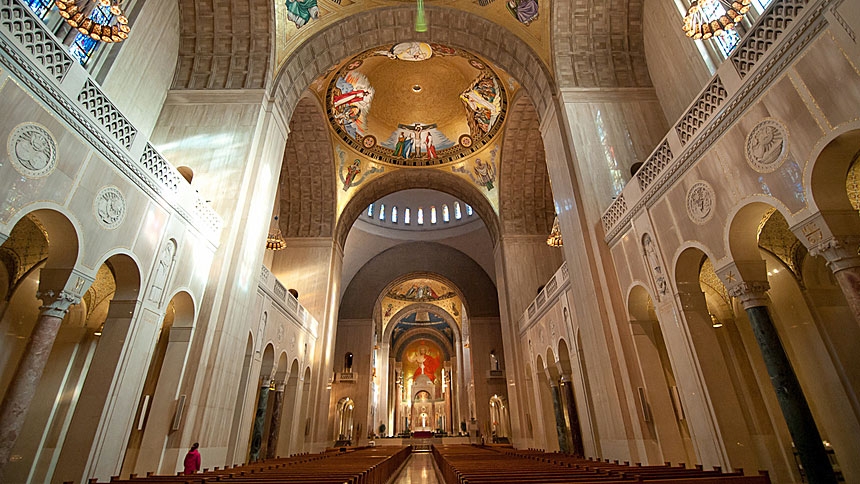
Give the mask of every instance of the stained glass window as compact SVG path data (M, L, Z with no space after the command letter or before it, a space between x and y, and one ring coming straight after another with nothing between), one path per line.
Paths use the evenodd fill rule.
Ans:
M392 223L396 223L398 222L397 217L398 219L398 211L396 206L393 206L391 212L391 221Z
M423 214L423 208L419 208L417 212L417 221L418 225L423 225L424 221Z
M372 203L368 206L367 215L369 217L373 217L373 203Z
M411 221L411 214L410 207L409 209L408 207L404 209L404 224L409 225Z
M39 18L44 19L52 7L53 1L49 0L23 0L29 7Z
M384 221L385 219L385 206L384 204L380 204L379 213L379 220Z
M456 220L460 220L462 216L461 209L459 202L455 202L454 207L454 216Z
M431 222L431 224L436 224L437 222L437 213L436 208L435 206L431 206L430 216Z
M755 9L760 13L764 11L772 2L772 0L752 0L751 2L754 8Z
M471 206L467 204L466 205L466 210L467 216L472 216L473 214L473 210Z
M450 220L449 209L447 204L443 204L442 209L442 214L443 222L448 223Z

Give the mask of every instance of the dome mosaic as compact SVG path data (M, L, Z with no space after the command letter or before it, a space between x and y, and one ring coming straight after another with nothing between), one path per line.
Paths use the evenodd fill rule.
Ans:
M482 60L463 50L442 45L417 42L405 42L371 49L352 58L332 77L325 94L326 109L333 129L341 139L358 152L374 160L404 166L430 166L459 161L482 148L496 136L504 121L507 105L507 93L498 75Z

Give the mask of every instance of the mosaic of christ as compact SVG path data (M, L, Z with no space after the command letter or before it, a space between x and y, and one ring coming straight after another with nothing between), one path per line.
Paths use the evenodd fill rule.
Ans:
M404 351L403 356L403 373L406 378L412 379L413 383L420 375L426 375L434 384L441 383L442 353L437 344L428 340L418 340L409 344Z

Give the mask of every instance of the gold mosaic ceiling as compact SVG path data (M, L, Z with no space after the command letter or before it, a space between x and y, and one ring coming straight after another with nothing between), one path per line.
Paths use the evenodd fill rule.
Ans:
M418 42L403 42L370 49L346 61L337 71L314 83L315 90L324 100L330 123L337 136L355 150L371 159L403 166L431 166L458 161L479 150L494 138L503 124L507 107L508 89L513 90L519 86L508 76L501 76L482 60L463 50L441 45Z

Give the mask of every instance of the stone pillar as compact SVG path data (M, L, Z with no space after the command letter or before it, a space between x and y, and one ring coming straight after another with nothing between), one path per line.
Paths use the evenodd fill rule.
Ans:
M0 406L0 479L25 422L27 413L43 372L62 321L70 306L80 302L80 297L62 290L56 297L52 291L36 294L45 304L41 309L37 322L28 340L22 356Z
M265 424L265 418L268 400L269 388L269 383L264 380L260 389L258 402L252 434L252 439L249 457L249 462L259 461L260 457L260 453L262 446L263 432Z
M558 437L559 446L562 453L570 453L570 447L568 444L567 432L561 401L561 396L558 383L551 381L550 384L552 396L552 401L554 410L556 426Z
M279 383L277 389L274 394L273 407L267 445L266 458L271 459L276 457L281 421L281 415L283 410L284 390L284 383Z
M570 451L575 455L581 457L585 455L583 442L573 390L573 384L569 381L562 381L561 384L562 397L564 401L564 405L567 415L570 429L571 443L571 447Z
M739 283L730 289L730 296L738 297L748 316L761 351L781 409L801 461L808 482L817 484L837 482L816 425L795 373L791 365L769 313L765 291L769 289L769 284L765 281Z

